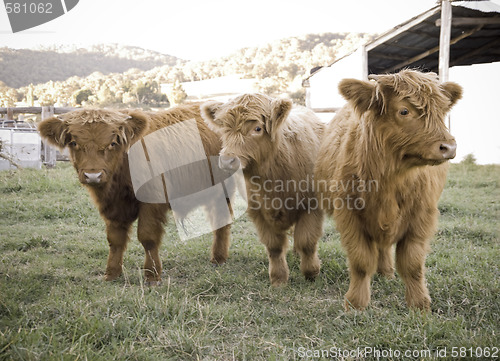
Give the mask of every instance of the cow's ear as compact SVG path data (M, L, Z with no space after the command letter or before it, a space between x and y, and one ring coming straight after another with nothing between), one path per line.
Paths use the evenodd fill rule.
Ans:
M446 82L440 85L445 95L449 98L450 102L450 110L456 103L456 102L462 98L463 90L463 89L459 84L452 82Z
M38 129L41 136L49 142L49 143L62 149L69 143L71 137L69 133L67 124L56 116L45 119L38 124Z
M220 121L216 117L216 112L222 107L223 103L215 101L209 101L200 105L200 112L202 117L205 122L213 131L217 131L222 125Z
M270 135L273 142L276 138L279 130L291 111L293 104L291 100L285 99L273 99L271 102L271 113L269 117L266 122L266 130Z
M129 143L132 139L136 139L144 136L148 128L150 121L150 117L145 113L139 110L132 110L128 112L128 117L125 124L122 128L122 135L121 133L123 143Z
M355 79L344 79L339 83L338 88L340 93L346 100L352 104L356 112L360 115L366 112L373 105L373 101L376 97L376 85L374 82L362 81Z

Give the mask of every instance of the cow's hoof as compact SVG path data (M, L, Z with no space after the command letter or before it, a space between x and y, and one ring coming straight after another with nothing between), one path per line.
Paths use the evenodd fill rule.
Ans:
M211 256L210 262L214 264L219 265L226 263L226 262L228 258L228 254L227 252L223 252L219 253L220 252L213 252Z
M274 287L280 287L286 285L288 281L288 274L287 274L280 277L272 277L270 278L271 284Z
M316 264L309 265L308 269L303 269L302 272L306 280L311 281L315 281L320 272L320 265L318 261Z
M287 281L271 281L271 286L274 288L278 288L285 287L287 285Z
M417 309L425 312L429 312L431 311L430 304L431 306L431 301L430 297L423 297L422 299L418 300L415 299L407 300L407 303L410 308Z
M347 299L345 299L344 306L345 311L348 312L353 311L351 310L360 311L364 311L365 309L366 308L359 305L355 305Z
M113 281L120 277L122 275L120 274L105 274L104 279L106 281Z
M318 275L318 273L313 273L315 274L304 274L305 279L310 282L315 282L316 279Z
M213 259L215 258L211 259L211 261L210 261L213 266L216 267L224 265L226 263L226 259L220 258L222 259Z
M349 291L345 294L344 299L344 307L346 311L347 312L351 310L358 310L363 311L368 305L370 301L370 297L363 297L357 293Z

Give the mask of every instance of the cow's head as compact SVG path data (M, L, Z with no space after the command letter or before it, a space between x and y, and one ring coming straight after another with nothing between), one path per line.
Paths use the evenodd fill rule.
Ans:
M365 131L370 133L367 139L373 139L379 149L383 148L395 156L399 160L408 166L425 165L437 165L455 157L456 151L456 144L455 140L448 131L445 124L445 116L462 95L462 89L457 83L449 82L440 84L435 73L424 73L412 70L404 70L396 74L372 76L373 81L361 81L353 79L346 79L340 82L339 91L350 103L360 118Z
M81 183L91 186L100 187L104 185L111 179L113 174L122 164L124 155L132 143L142 136L148 127L149 117L141 111L123 111L88 109L82 109L65 114L61 117L51 117L40 122L38 128L42 137L52 144L62 149L68 147L72 163L76 170Z
M261 164L272 155L280 139L280 130L292 107L292 101L283 99L276 99L260 94L244 94L227 103L213 102L208 102L201 105L201 114L208 126L221 136L222 144L219 164L222 169L235 170L241 165L244 169L254 163Z

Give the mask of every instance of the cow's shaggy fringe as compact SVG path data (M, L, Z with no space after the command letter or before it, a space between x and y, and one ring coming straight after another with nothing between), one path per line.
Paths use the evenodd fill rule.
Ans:
M60 117L68 124L82 124L80 125L95 123L100 122L102 123L118 125L126 123L129 117L123 112L115 110L109 109L86 108L84 109L77 110L65 114Z
M411 70L404 70L390 76L371 76L371 78L376 80L376 90L370 102L372 106L381 102L381 115L387 113L391 98L391 90L397 97L405 97L409 99L410 103L422 112L423 117L427 128L431 122L430 117L443 117L451 104L450 98L450 94L440 86L436 73L422 73Z

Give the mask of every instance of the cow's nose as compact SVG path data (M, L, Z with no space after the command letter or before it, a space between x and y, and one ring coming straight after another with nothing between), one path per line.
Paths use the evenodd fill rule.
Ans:
M457 146L455 141L453 140L445 143L441 143L439 149L444 159L452 159L454 158L456 154L456 150Z
M101 181L102 172L94 173L88 173L86 172L84 173L86 182L90 184L91 183L100 183Z
M238 157L226 155L221 154L219 158L219 167L222 169L229 170L233 170L233 171L238 169L240 165L240 161Z

